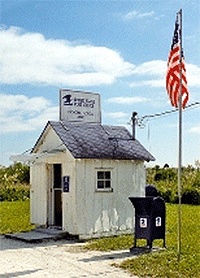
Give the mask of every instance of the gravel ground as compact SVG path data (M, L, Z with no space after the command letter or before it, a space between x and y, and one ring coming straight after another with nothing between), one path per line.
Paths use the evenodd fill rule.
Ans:
M73 242L64 240L60 241L50 241L36 244L34 243L26 243L19 240L7 239L3 236L0 236L0 278L10 278L14 277L23 278L29 277L30 278L34 277L41 278L45 277L52 278L50 277L62 278L66 277L69 278L80 278L85 277L90 278L94 277L107 278L121 278L136 277L124 272L124 271L111 265L113 263L118 263L132 256L128 250L116 251L109 252L89 251L83 250L83 244Z

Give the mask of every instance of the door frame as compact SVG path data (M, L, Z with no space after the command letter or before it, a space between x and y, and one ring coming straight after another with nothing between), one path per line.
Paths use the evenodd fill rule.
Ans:
M61 204L62 212L61 210L62 224L60 227L64 226L63 225L63 198L62 179L62 163L50 163L52 164L47 164L48 176L47 195L47 226L56 226L55 215L55 190L59 190L54 188L54 165L57 164L61 165L61 188L60 186L61 194Z

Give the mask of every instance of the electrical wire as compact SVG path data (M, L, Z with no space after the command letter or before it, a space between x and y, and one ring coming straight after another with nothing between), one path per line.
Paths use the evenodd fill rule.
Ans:
M140 118L138 116L136 123L138 127L143 128L145 127L147 121L154 119L158 117L162 117L171 115L173 113L178 112L178 108L176 108L171 110L170 110L159 113L154 114L146 115ZM200 102L197 101L197 102L192 103L188 105L184 108L184 111L191 108L197 108L197 105L200 105Z

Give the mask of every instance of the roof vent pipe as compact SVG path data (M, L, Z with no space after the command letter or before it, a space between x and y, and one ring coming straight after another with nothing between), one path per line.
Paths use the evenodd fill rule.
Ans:
M132 114L132 119L131 117L132 125L132 139L135 140L135 131L136 127L135 129L137 119L136 118L137 112L134 111Z

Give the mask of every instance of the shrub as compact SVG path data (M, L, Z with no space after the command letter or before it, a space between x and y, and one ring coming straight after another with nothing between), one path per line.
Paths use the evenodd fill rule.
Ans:
M4 167L0 169L0 201L14 201L18 200L22 201L26 200L30 198L30 194L29 177L30 179L29 170L29 166L24 165L20 163L17 163L13 165L8 167Z
M4 167L0 169L0 178L1 184L5 184L5 185L9 184L24 183L29 184L30 178L30 170L29 166L21 164L22 163L17 163L8 167Z
M189 204L196 205L200 205L200 191L199 193L197 189L193 189L193 188L191 189L186 189L184 193L183 191L181 202L182 201L183 204Z
M153 168L147 168L147 184L154 184L158 190L161 196L167 202L174 203L178 203L178 172L177 168L167 168L169 167L160 168L158 165ZM200 205L200 170L190 166L182 168L182 180L181 185L182 203L189 204Z
M0 185L0 195L1 201L18 201L16 200L24 201L30 198L30 187L29 185L21 184L16 184L14 185Z

